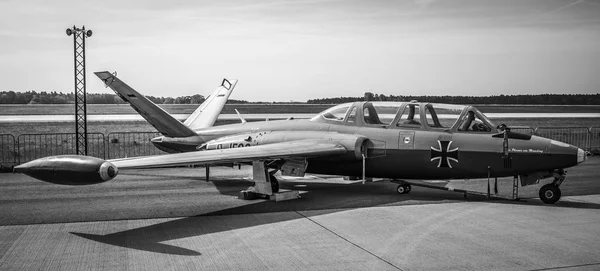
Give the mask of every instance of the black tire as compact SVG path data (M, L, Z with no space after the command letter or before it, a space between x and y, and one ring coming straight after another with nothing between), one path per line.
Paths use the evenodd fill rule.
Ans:
M406 189L405 185L398 185L397 188L397 193L400 194L404 194L406 193Z
M539 191L539 196L542 202L546 204L555 204L561 197L561 191L559 187L553 184L547 184L543 186L542 186Z
M277 179L272 175L270 175L270 181L271 185L272 193L278 193L279 191L279 183Z
M407 193L411 192L411 188L412 189L410 184L406 184L405 187L405 193Z

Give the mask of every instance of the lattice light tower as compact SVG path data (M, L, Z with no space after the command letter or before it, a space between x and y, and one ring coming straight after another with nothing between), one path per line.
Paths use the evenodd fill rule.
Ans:
M74 52L75 102L75 109L76 141L76 154L81 155L87 155L87 134L86 85L85 58L85 40L93 35L91 30L85 30L85 26L78 28L74 26L65 30L68 36L73 36Z

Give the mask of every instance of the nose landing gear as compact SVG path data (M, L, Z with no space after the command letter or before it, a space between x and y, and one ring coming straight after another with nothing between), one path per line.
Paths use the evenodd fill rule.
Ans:
M542 202L549 204L555 204L561 197L562 193L559 187L566 178L566 172L562 168L553 172L554 179L552 183L542 186L539 191L539 196Z
M561 196L561 192L560 188L556 185L551 183L552 184L547 184L541 187L539 191L539 196L542 201L543 202L547 204L553 204L557 202L560 198Z

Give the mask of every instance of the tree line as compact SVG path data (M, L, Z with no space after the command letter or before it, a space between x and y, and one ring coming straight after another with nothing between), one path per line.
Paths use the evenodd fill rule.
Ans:
M358 101L409 101L413 100L437 103L468 104L527 104L558 105L600 105L600 94L539 94L511 95L477 96L451 96L447 95L443 96L412 96L375 94L371 92L365 92L364 97L342 97L315 99L308 100L307 104L337 104Z
M75 102L75 97L73 93L65 93L53 91L51 92L40 91L42 92L30 91L23 92L5 91L0 91L0 104L69 104ZM200 104L205 101L205 96L197 94L190 96L180 96L175 98L169 97L164 97L146 96L148 99L157 104ZM86 96L86 103L91 104L121 104L125 103L120 97L115 94L87 93ZM227 103L247 103L247 101L230 99Z
M553 104L594 105L600 105L600 94L542 94L478 96L420 96L388 95L365 92L364 97L339 97L315 99L311 99L306 102L308 104L337 104L358 101L409 101L413 100L440 103L469 104ZM0 104L67 104L75 102L75 97L73 93L28 91L24 92L4 91L0 91ZM198 94L190 96L164 97L146 96L148 99L157 104L200 104L205 101L205 96ZM89 104L121 104L125 103L120 97L115 94L87 93L85 101ZM243 100L228 99L227 103L244 104L250 102ZM270 102L251 102L253 103L272 103Z

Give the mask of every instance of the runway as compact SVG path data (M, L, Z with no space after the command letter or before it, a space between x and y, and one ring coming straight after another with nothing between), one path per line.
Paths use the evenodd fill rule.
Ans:
M600 266L600 184L600 157L591 157L587 162L568 171L567 179L562 187L564 198L555 205L544 205L537 198L523 201L487 200L481 196L469 196L465 199L462 194L416 187L407 195L397 195L394 183L386 182L344 184L318 183L314 181L282 183L282 188L302 190L302 198L286 202L244 201L236 198L237 192L248 187L249 169L212 168L212 182L204 181L204 169L164 169L123 172L113 181L95 186L71 187L47 184L19 174L0 174L0 270L60 269L65 270L100 269L120 270L139 269L162 270L166 269L249 270L349 270L532 270L557 269L598 270ZM455 183L478 190L485 189L488 183L472 180ZM534 197L537 191L534 186L521 189L522 197ZM506 180L500 180L499 193L508 193Z

